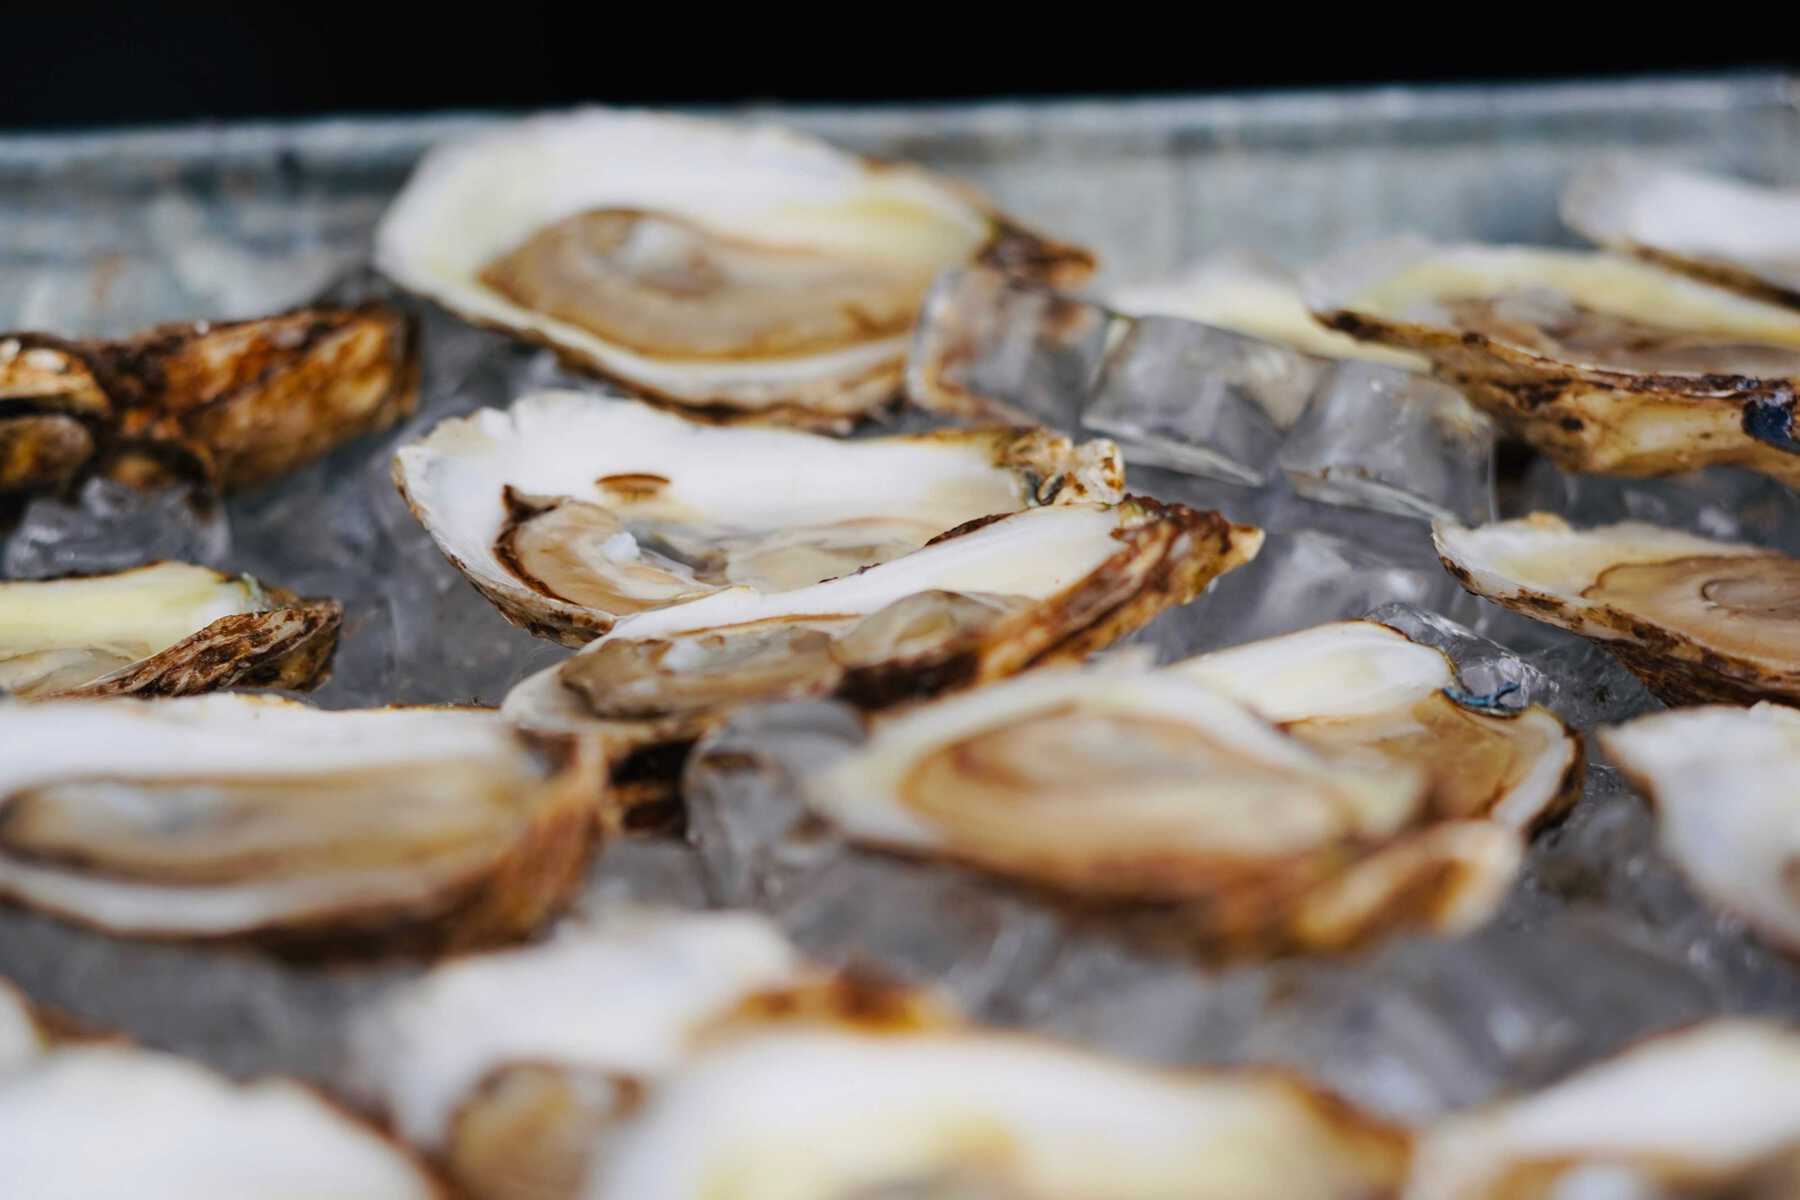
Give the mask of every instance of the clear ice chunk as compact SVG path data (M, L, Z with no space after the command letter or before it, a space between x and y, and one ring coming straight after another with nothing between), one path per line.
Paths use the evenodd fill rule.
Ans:
M153 490L142 490L102 478L88 479L72 502L48 497L32 500L6 543L0 569L8 579L46 578L73 573L100 573L125 569L163 558L223 567L232 549L231 529L219 501L186 485Z
M1278 462L1298 492L1318 501L1368 508L1431 520L1446 518L1473 525L1493 519L1496 430L1493 422L1450 385L1394 366L1346 361L1327 370L1301 418L1281 445Z

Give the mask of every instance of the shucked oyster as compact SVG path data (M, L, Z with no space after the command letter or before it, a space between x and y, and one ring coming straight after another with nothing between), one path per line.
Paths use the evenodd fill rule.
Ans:
M1800 1150L1800 1035L1780 1024L1721 1019L1649 1040L1539 1092L1450 1118L1421 1139L1405 1195L1408 1200L1733 1200L1784 1200L1792 1195L1794 1157Z
M1078 504L1039 508L973 524L906 556L827 582L783 592L730 588L682 605L630 616L568 661L524 681L505 699L504 712L527 728L601 731L615 744L614 782L642 788L646 800L663 794L688 745L735 707L757 701L835 694L871 709L972 686L1046 663L1077 660L1141 626L1166 607L1193 598L1215 577L1251 559L1261 545L1261 531L1176 505L1133 499L1116 506Z
M0 704L0 745L32 748L30 753L0 756L0 896L122 936L259 940L305 952L426 951L499 942L526 933L557 908L578 881L592 846L601 786L588 747L574 743L534 750L491 711L444 709L323 711L292 701L229 694L154 702L73 700Z
M859 158L793 132L650 113L591 109L528 120L431 151L376 231L376 264L394 280L466 317L551 346L571 363L622 383L641 396L730 416L843 426L889 400L898 390L909 330L929 282L942 269L979 259L1046 281L1076 283L1093 268L1090 254L1019 229L975 192L912 167Z
M245 576L234 578L197 565L164 562L105 575L0 583L0 692L23 698L74 695L179 695L241 685L306 689L320 681L335 645L343 608L335 600L301 599Z
M1702 895L1735 913L1790 952L1800 954L1800 710L1763 702L1751 708L1699 707L1653 714L1602 732L1599 739L1614 762L1653 801L1660 847Z
M804 968L795 951L766 919L742 913L692 914L645 910L608 913L602 920L571 919L544 945L452 960L399 987L358 1020L354 1038L358 1074L403 1138L437 1158L466 1193L481 1200L540 1200L577 1195L586 1164L616 1123L642 1100L645 1090L683 1058L697 1032L759 991L796 984Z
M352 308L308 308L256 320L162 326L118 341L72 340L32 333L0 334L0 493L56 489L84 472L100 470L130 483L148 483L173 474L205 480L231 490L259 483L312 459L348 439L390 425L414 408L419 372L415 334L407 319L389 306L373 304Z
M1562 216L1570 226L1598 243L1748 294L1800 306L1800 190L1767 188L1744 181L1641 162L1611 159L1582 170L1571 180L1562 198Z
M393 467L398 487L446 555L512 622L576 646L609 629L615 620L732 588L768 593L792 590L900 557L964 522L1042 504L1119 500L1124 472L1115 447L1103 441L1077 445L1041 430L956 431L846 442L794 431L706 427L640 405L567 392L524 396L505 412L488 410L442 423L427 438L399 450Z
M1325 265L1311 280L1307 298L1319 320L1354 336L1420 352L1471 398L1565 468L1628 475L1663 474L1718 464L1740 464L1792 483L1800 483L1800 441L1792 429L1795 384L1800 380L1800 313L1611 254L1519 247L1438 247L1415 240L1379 244Z
M1611 651L1659 696L1672 704L1706 700L1748 704L1762 698L1800 698L1800 560L1748 545L1714 541L1680 531L1634 522L1577 531L1559 517L1542 513L1472 529L1440 523L1433 536L1445 567L1470 591L1526 615L1589 637Z

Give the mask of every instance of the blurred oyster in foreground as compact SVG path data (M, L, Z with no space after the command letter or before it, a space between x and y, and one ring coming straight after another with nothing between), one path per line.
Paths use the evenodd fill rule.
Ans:
M896 395L909 332L926 289L940 270L978 260L1049 282L1078 283L1093 269L1092 255L1023 230L971 189L909 166L865 159L788 130L660 114L590 109L529 119L439 147L428 154L376 230L375 263L389 277L464 317L550 346L572 364L621 383L641 396L728 417L846 427Z
M1588 1197L1627 1200L1776 1200L1796 1194L1779 1185L1792 1181L1796 1154L1800 1152L1800 1035L1785 1025L1721 1019L1650 1039L1540 1092L1447 1119L1421 1139L1405 1195L1408 1200L1584 1200Z
M6 1150L0 1157L0 1194L12 1197L78 1196L87 1200L246 1196L301 1200L327 1196L347 1200L430 1200L443 1194L434 1180L410 1156L376 1132L297 1084L272 1079L239 1085L176 1057L123 1045L100 1044L57 1047L0 1074L0 1129L6 1130Z
M1124 468L1110 442L1081 443L1036 429L953 431L848 441L789 431L706 427L642 405L569 392L544 392L523 397L505 412L486 410L444 422L425 438L398 451L393 468L400 491L451 562L514 623L574 646L605 632L621 617L682 603L735 586L739 592L783 593L894 559L969 521L1044 504L1119 500Z
M1764 187L1745 181L1640 161L1610 158L1576 173L1563 194L1561 208L1565 223L1594 241L1702 279L1769 300L1800 306L1800 189Z
M1707 706L1653 714L1601 732L1600 740L1610 758L1654 803L1659 845L1701 895L1744 920L1789 953L1800 954L1800 710L1764 702L1748 709Z
M32 748L0 761L0 896L126 938L255 939L276 949L305 954L420 953L500 942L533 931L578 885L594 841L601 784L590 747L574 743L533 748L491 711L446 709L323 710L276 698L222 695L154 702L73 700L0 704L0 744Z
M138 485L194 478L228 489L245 488L273 478L356 436L386 427L414 409L419 369L415 333L406 316L383 304L350 308L317 307L246 321L161 326L118 341L64 339L33 332L0 335L0 494L58 489L92 470Z
M1800 441L1793 428L1795 384L1800 378L1800 313L1618 256L1529 247L1441 246L1404 238L1363 248L1324 265L1308 280L1307 301L1323 323L1354 336L1427 354L1443 376L1565 469L1629 475L1665 474L1721 464L1741 465L1800 484Z
M334 600L302 600L247 576L231 577L201 566L164 562L116 573L49 580L0 582L0 692L31 699L75 695L180 695L241 685L307 689L320 682L335 646L343 608Z
M1215 578L1255 557L1262 531L1177 505L1130 498L1117 506L1057 505L972 523L911 554L828 582L780 593L735 586L691 602L626 618L570 660L522 681L506 698L504 714L527 729L601 733L614 747L613 781L623 799L645 800L665 797L691 743L739 706L754 702L833 694L872 709L982 684L1045 663L1077 661L1142 626L1163 609L1192 599Z
M487 1200L576 1195L590 1156L654 1081L677 1064L701 1028L742 1004L754 993L797 982L804 965L771 924L750 914L688 914L624 909L595 922L572 918L544 945L455 960L395 989L356 1027L357 1073L406 1140L435 1156L467 1194Z
M1614 654L1668 703L1711 701L1745 704L1764 698L1800 698L1800 560L1754 546L1713 540L1636 521L1578 531L1556 516L1540 513L1473 529L1442 523L1435 528L1435 543L1446 568L1467 590L1531 617L1591 638Z
M584 1194L590 1200L692 1200L712 1196L831 1200L852 1196L1061 1197L1101 1200L1181 1197L1185 1200L1360 1200L1394 1193L1404 1175L1409 1138L1286 1073L1251 1069L1168 1072L1134 1066L1027 1036L984 1032L924 1017L904 1021L853 1010L837 1017L727 1030L663 1083L597 1159Z

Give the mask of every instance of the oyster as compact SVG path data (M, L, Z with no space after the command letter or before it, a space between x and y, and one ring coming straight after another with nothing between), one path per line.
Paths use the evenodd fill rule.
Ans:
M1555 715L1539 705L1508 710L1497 698L1472 696L1463 688L1451 659L1437 648L1412 642L1400 631L1370 620L1333 623L1189 659L1166 670L1221 691L1319 751L1424 767L1430 776L1433 807L1443 820L1488 818L1522 832L1534 831L1563 813L1580 794L1583 757L1579 740Z
M0 761L0 896L128 938L253 939L302 953L425 952L499 942L533 930L577 885L592 847L601 787L590 746L573 742L535 751L491 711L446 709L323 711L291 700L226 694L161 701L81 700L0 704L0 744L33 748Z
M1255 557L1262 531L1177 505L1134 499L1115 506L1076 504L1033 509L968 526L904 557L813 586L768 594L737 586L682 605L631 616L567 661L523 681L507 697L502 711L526 728L598 732L614 746L613 780L623 798L662 799L693 741L735 707L749 702L835 694L870 709L977 685L1045 663L1077 660L1145 624L1163 608L1190 600L1214 578Z
M858 752L801 780L806 804L857 842L909 853L939 856L1096 902L1152 904L1175 938L1211 953L1259 952L1291 946L1335 948L1356 944L1396 924L1460 931L1485 919L1513 879L1521 854L1519 834L1494 820L1441 818L1432 805L1432 774L1401 754L1322 753L1272 726L1221 692L1178 671L1149 673L1045 672L915 709L880 723Z
M640 396L724 416L842 427L890 400L898 391L909 331L928 284L941 269L980 259L1044 281L1077 283L1093 269L1091 254L1023 231L971 190L911 167L859 158L794 132L653 113L592 109L529 119L430 152L376 230L375 258L384 274L464 317L550 346L572 364L619 382Z
M468 1195L480 1198L573 1196L595 1147L652 1082L677 1064L698 1030L758 991L796 982L803 964L771 923L745 913L691 914L646 910L611 914L602 922L570 920L544 945L459 959L399 987L358 1021L354 1037L358 1074L403 1138L436 1157Z
M1615 255L1523 247L1439 247L1415 240L1367 247L1321 268L1308 285L1308 302L1324 324L1353 336L1424 353L1443 376L1565 469L1628 475L1655 475L1726 463L1746 466L1792 484L1800 483L1800 443L1792 428L1795 382L1800 379L1800 313Z
M1643 162L1610 158L1577 173L1564 192L1561 205L1564 222L1597 243L1760 298L1800 306L1800 189L1767 188L1745 181Z
M306 689L321 681L335 645L343 608L335 600L303 600L244 576L234 578L191 563L162 562L111 574L38 581L0 582L0 692L23 698L75 695L179 695L241 685Z
M1787 1026L1744 1020L1716 1020L1646 1041L1539 1092L1446 1119L1421 1139L1405 1195L1408 1200L1528 1200L1588 1196L1657 1200L1713 1200L1725 1197L1782 1197L1793 1192L1754 1190L1769 1183L1800 1148L1800 1036Z
M620 617L682 603L737 585L761 592L784 592L900 557L964 522L1041 504L1117 501L1124 471L1115 447L1103 440L1079 445L1041 430L950 431L848 442L790 431L707 427L647 407L567 391L524 396L505 412L488 410L442 423L424 440L400 449L393 464L397 486L445 554L509 619L539 634L576 646L606 631Z
M431 1200L443 1194L433 1179L398 1146L300 1086L275 1079L239 1085L176 1057L123 1045L97 1044L56 1047L0 1075L0 1129L6 1130L6 1151L0 1155L0 1194L12 1197L80 1196L86 1200L245 1196L307 1200L327 1196L353 1200Z
M1471 529L1441 522L1433 532L1444 566L1467 590L1531 617L1576 632L1606 647L1668 703L1711 701L1748 704L1763 698L1800 698L1800 561L1756 546L1716 541L1635 521L1577 531L1556 515L1539 514Z
M248 321L168 325L117 341L74 340L33 333L0 334L0 494L57 489L84 472L100 471L133 484L154 483L173 475L195 477L230 490L260 483L317 457L352 437L386 427L413 410L419 371L415 331L407 318L387 305L371 304L350 308L315 307Z
M1737 915L1791 953L1800 954L1800 716L1800 710L1763 702L1750 708L1700 707L1656 713L1601 732L1600 743L1625 775L1653 800L1660 848L1702 895Z

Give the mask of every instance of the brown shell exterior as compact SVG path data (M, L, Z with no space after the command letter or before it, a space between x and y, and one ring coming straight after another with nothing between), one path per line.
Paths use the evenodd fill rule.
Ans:
M1470 399L1565 470L1633 476L1651 476L1689 471L1715 465L1737 465L1761 472L1792 486L1800 486L1800 456L1760 441L1744 431L1745 410L1755 404L1792 401L1793 382L1723 375L1693 377L1642 375L1572 366L1548 360L1471 331L1463 334L1339 310L1317 315L1327 326L1355 337L1420 352L1433 362L1437 374L1461 388ZM1667 429L1672 423L1682 427L1683 434L1671 446ZM1639 425L1648 421L1661 429L1648 438Z
M0 392L0 491L41 490L65 485L79 474L97 470L137 485L191 477L229 490L253 486L310 461L349 439L387 427L413 410L417 399L419 363L415 322L390 305L374 303L347 308L313 307L241 322L165 325L122 340L69 340L30 332L0 336Z

